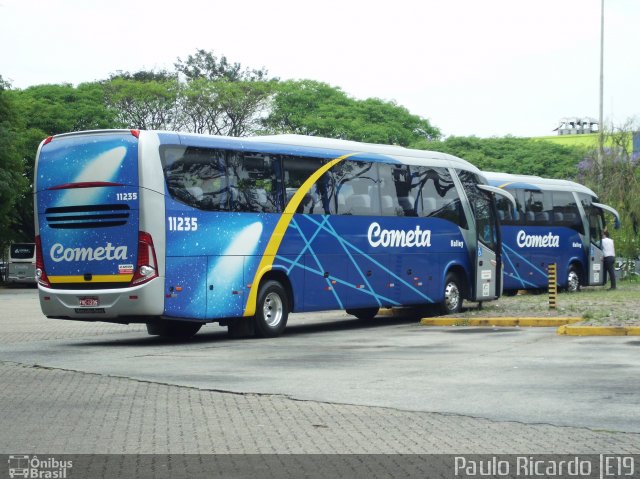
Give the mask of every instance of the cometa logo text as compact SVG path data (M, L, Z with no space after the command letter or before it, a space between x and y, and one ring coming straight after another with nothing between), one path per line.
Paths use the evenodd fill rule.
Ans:
M517 235L517 243L520 248L529 247L558 248L560 245L560 239L558 235L554 235L550 232L545 235L528 235L524 230L520 230Z
M422 230L418 224L413 230L391 230L383 229L377 222L373 222L368 229L368 238L369 244L373 247L431 247L431 230Z
M81 248L65 248L61 243L55 243L50 250L50 256L53 261L58 262L67 261L65 262L80 261L127 260L127 246L114 246L110 243L103 247L99 247L93 248L89 247Z

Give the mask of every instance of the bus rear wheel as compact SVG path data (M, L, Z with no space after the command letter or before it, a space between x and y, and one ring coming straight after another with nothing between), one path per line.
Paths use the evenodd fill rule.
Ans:
M278 336L284 331L288 319L289 309L289 300L285 289L279 281L269 280L260 286L256 308L255 321L255 331L257 336L264 337L274 337Z
M457 275L451 272L446 275L444 286L444 297L440 307L442 314L452 314L459 313L462 309L463 298L462 289L462 285Z
M576 292L580 290L580 276L579 271L575 265L571 265L568 272L567 277L567 292Z
M202 323L168 320L158 320L160 321L146 323L148 334L165 338L180 339L188 339L194 336L202 327Z
M355 316L358 320L371 320L377 315L379 311L379 307L374 307L370 308L348 309L346 311L347 314Z

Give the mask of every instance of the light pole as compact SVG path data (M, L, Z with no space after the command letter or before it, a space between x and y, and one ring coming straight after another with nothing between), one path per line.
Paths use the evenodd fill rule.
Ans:
M604 129L603 106L603 100L604 78L603 69L604 47L604 0L601 0L601 22L600 51L600 79L599 102L599 123L598 134L599 132L598 141L599 145L598 152L598 168L600 173L602 167L604 151Z

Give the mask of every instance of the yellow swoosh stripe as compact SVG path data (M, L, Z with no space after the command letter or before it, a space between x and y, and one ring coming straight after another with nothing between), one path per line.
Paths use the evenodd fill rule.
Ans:
M503 189L507 186L513 183L514 182L508 182L503 184L499 186L497 187Z
M90 281L85 280L84 275L66 276L48 276L49 281L53 284L72 283L96 283L121 282L126 283L130 282L133 276L132 274L120 274L116 275L93 275Z
M346 155L336 158L324 165L311 175L298 189L286 206L284 212L281 216L270 238L255 274L249 293L243 316L252 316L255 314L259 282L266 272L271 270L278 250L294 214L297 210L304 197L320 177L336 164L357 153L351 153Z

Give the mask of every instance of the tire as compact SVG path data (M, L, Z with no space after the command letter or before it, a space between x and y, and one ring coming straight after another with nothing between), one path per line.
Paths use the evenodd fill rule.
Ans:
M178 339L189 339L195 335L199 331L203 324L194 322L167 320L161 320L154 322L146 323L148 334L165 338Z
M504 290L503 292L503 296L510 297L516 296L518 292L518 290Z
M443 300L440 306L441 312L444 314L453 314L458 313L462 310L463 296L463 291L461 282L456 274L451 272L446 275L443 292L444 294Z
M360 320L369 320L373 319L377 315L379 311L379 307L374 307L370 308L348 309L347 308L346 313L354 316Z
M263 337L277 337L284 331L288 319L289 309L289 299L285 289L280 282L269 280L260 285L256 307L255 322L255 330L256 336Z
M579 269L574 265L570 265L567 275L567 283L566 292L578 292L580 289L580 283L581 281Z

